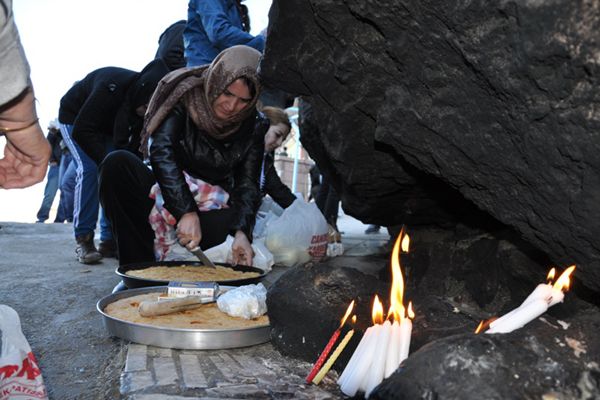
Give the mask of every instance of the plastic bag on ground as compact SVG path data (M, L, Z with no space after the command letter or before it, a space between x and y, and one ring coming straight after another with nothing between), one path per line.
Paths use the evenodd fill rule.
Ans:
M292 205L287 208L279 218L270 222L267 227L267 233L265 243L268 249L273 255L275 263L290 266L311 261L319 261L326 255L328 240L328 225L322 214L314 203L308 203L298 198Z
M262 283L241 286L230 290L220 295L217 301L217 305L222 312L234 317L239 317L247 319L253 319L265 314L267 310L266 301L267 290Z
M0 326L1 340L0 363L0 400L19 399L47 399L47 393L39 367L28 342L22 332L19 316L15 310L8 306L0 304Z

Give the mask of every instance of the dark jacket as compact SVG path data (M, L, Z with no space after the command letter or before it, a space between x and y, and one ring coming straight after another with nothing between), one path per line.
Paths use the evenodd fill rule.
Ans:
M142 117L136 114L136 107L147 104L158 82L169 71L163 60L159 59L151 62L140 73L117 67L106 67L98 69L90 73L83 79L75 84L61 99L59 113L59 123L73 125L72 137L86 154L99 165L107 153L105 143L108 136L116 149L126 149L136 153L139 146L139 136L143 121Z
M187 21L185 20L180 20L169 26L161 35L158 42L159 46L156 53L155 58L162 58L171 71L179 68L186 67L184 52L183 31L185 28Z
M60 142L61 142L62 138L60 131L57 129L49 129L47 136L47 139L50 145L52 150L51 155L49 161L51 163L59 163L61 159L62 154L62 150Z
M113 128L116 114L124 100L128 89L137 76L137 72L117 67L104 67L90 73L83 79L75 84L61 99L59 113L59 123L74 125L72 133L73 138L86 154L98 164L102 161L106 154L105 145L106 137L113 138Z
M281 180L274 165L274 152L265 154L262 169L263 167L263 174L264 178L261 182L261 192L263 196L268 194L280 206L285 209L291 205L297 198L285 184Z
M255 213L261 198L258 184L264 145L264 136L268 127L268 121L256 113L246 120L237 132L222 140L216 140L197 128L181 106L177 106L151 136L150 149L150 160L154 174L160 186L166 209L178 220L187 212L197 212L197 206L183 176L182 171L213 185L218 185L230 194L230 206L234 209L235 215L230 231L242 230L251 241L255 218Z

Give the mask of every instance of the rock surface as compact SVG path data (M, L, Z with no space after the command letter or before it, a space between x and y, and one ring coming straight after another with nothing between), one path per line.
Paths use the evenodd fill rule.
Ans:
M599 344L594 333L600 326L600 313L596 310L588 314L581 313L568 324L546 316L530 323L523 329L505 335L461 334L431 342L410 356L398 370L376 388L369 398L390 400L413 399L456 399L559 398L595 399L600 396L600 371Z
M453 220L448 214L458 214L459 219L471 213L473 205L514 230L560 265L578 264L577 276L589 288L600 291L600 207L600 140L598 31L600 18L596 3L562 0L550 2L463 2L442 7L436 2L333 0L275 0L270 15L269 40L261 68L264 78L285 91L301 96L312 107L302 125L302 142L324 172L331 176L342 198L344 211L364 221L386 225Z

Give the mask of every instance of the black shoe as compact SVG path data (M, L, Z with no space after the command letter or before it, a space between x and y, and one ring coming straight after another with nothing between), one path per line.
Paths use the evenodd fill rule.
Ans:
M94 244L93 237L93 233L87 234L76 237L77 245L76 250L77 258L80 263L87 264L91 264L99 262L102 258L102 254L97 250Z
M367 229L366 229L364 233L367 234L374 234L379 232L380 231L380 227L379 225L375 225L371 224L372 225L369 225Z
M103 258L117 258L117 252L116 243L113 238L108 240L101 240L98 247L98 251L99 251Z

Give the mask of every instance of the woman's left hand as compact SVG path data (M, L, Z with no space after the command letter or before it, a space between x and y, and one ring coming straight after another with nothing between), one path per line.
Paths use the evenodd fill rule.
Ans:
M232 246L232 250L233 264L235 265L239 264L248 266L252 266L252 261L254 256L254 252L248 239L243 232L238 230L235 235L235 237Z

